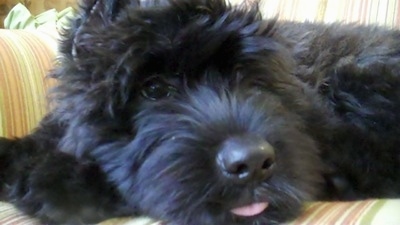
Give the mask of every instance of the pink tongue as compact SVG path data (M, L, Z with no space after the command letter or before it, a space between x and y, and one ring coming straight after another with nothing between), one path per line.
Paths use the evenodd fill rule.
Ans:
M232 213L238 216L242 216L247 217L254 216L261 213L268 207L268 203L267 202L264 202L260 203L255 203L250 205L237 208L231 210Z

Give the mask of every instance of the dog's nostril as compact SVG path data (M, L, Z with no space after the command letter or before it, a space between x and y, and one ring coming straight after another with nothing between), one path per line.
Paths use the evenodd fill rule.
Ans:
M239 164L235 172L233 173L238 174L244 174L248 172L248 166L244 164L240 164L240 166Z
M248 166L246 164L238 163L240 164L225 165L226 167L226 172L228 172L230 174L238 176L244 176L248 174L249 170Z
M265 160L262 166L262 169L266 170L271 168L273 166L274 162L275 161L271 158L269 158Z
M275 162L275 154L272 146L262 138L250 136L239 136L230 138L224 141L221 148L218 153L217 160L217 164L223 175L230 180L241 183L258 180L263 180L269 177L272 173L272 169Z

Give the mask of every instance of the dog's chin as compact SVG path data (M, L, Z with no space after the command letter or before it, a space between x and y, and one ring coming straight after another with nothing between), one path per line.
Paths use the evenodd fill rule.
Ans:
M302 202L297 198L291 198L286 195L285 197L279 196L274 196L267 199L256 198L252 200L245 201L241 198L222 201L215 201L211 199L200 202L197 199L182 205L182 201L170 198L166 192L160 195L155 199L150 199L149 201L158 203L147 207L146 201L138 206L142 212L153 218L163 221L163 224L172 225L205 225L214 224L237 225L255 225L259 224L268 225L279 224L282 222L295 218L301 210ZM179 202L179 204L172 204L175 202ZM160 196L165 196L163 200ZM147 199L152 198L147 196Z
M255 203L237 208L231 209L230 212L230 224L235 225L254 225L258 224L269 225L273 225L282 223L284 221L288 221L294 218L299 214L301 207L297 206L290 208L286 209L285 214L282 214L282 209L279 209L272 205L267 202L255 202Z
M301 209L301 204L295 203L291 205L287 205L283 209L280 205L275 205L271 202L265 201L257 201L244 205L238 206L225 211L226 217L230 217L232 224L251 224L279 224L280 222L289 220L293 218L298 215ZM284 209L285 214L281 213Z
M219 211L214 208L210 210L210 213L207 213L207 219L204 219L204 213L202 218L193 219L191 221L195 220L212 221L212 224L242 225L252 225L259 224L268 225L279 224L284 221L292 219L297 216L300 210L301 206L299 205L293 206L285 209L285 214L282 214L282 209L275 205L266 201L262 202L255 202L247 204L224 210L218 214L213 214L212 210ZM204 225L209 223L197 223L192 224L200 225Z

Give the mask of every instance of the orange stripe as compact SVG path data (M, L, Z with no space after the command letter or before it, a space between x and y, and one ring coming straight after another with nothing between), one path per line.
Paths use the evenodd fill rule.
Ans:
M330 209L330 205L328 204L318 203L314 203L315 205L315 207L311 207L306 210L302 215L302 216L295 220L292 225L302 225L313 224L313 220L316 218L319 218L326 214Z
M349 225L353 224L357 224L361 215L363 215L370 206L373 205L373 201L365 201L361 202L353 203L357 206L356 207L352 209L350 213L344 218L343 223L344 224L349 224Z
M327 213L323 216L319 217L319 219L313 222L316 222L313 224L331 224L335 222L343 213L345 211L348 209L348 205L346 204L332 204L330 210L331 208L330 212Z

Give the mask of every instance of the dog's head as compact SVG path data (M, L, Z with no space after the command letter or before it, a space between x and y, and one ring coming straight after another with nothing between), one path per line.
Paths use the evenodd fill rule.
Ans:
M294 68L294 62L285 42L275 30L275 21L263 21L256 6L231 6L222 0L173 0L147 1L123 0L119 1L93 0L84 4L81 16L72 22L72 28L67 31L60 50L64 55L60 67L54 74L60 83L56 90L57 106L54 113L66 126L66 134L61 149L77 156L94 158L101 166L132 208L136 208L141 213L176 224L274 224L297 214L303 201L315 196L321 181L317 145L310 130L319 120L318 100L311 89L291 75Z

